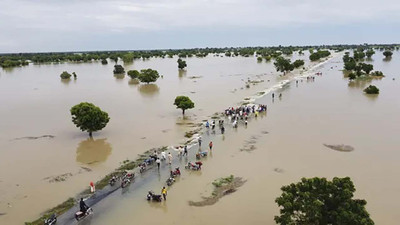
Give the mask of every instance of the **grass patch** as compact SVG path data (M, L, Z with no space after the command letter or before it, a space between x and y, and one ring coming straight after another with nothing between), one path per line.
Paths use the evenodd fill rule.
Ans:
M213 182L211 183L216 187L220 187L227 184L231 183L234 179L234 176L232 175L229 176L224 178L221 178L217 179Z
M51 216L53 214L59 215L62 214L70 209L75 205L75 201L73 198L69 198L68 200L51 209L47 211L38 219L32 222L25 222L25 225L42 225L44 222L44 220Z

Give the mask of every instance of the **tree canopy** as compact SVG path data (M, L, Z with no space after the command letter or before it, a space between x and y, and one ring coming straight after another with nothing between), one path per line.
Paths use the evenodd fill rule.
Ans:
M136 70L129 70L127 73L130 78L133 79L138 78L140 74L140 72Z
M393 52L389 50L385 50L383 53L383 54L386 58L390 58L393 54Z
M368 49L366 52L366 54L367 58L371 58L372 56L373 54L374 56L375 52L373 49Z
M376 86L372 85L369 85L368 87L364 89L364 92L367 94L379 94L379 90Z
M114 72L113 70L114 74L120 74L125 73L125 71L122 65L116 64L118 65L114 65Z
M282 195L275 200L280 207L280 216L275 216L276 223L282 225L330 225L328 224L337 225L345 224L358 225L373 225L374 223L365 208L366 200L353 199L355 188L353 183L349 177L343 178L339 178L335 177L331 182L324 178L315 177L310 179L302 178L301 182L295 183L282 187Z
M177 96L175 99L174 104L177 108L182 109L182 113L183 115L185 114L185 110L189 109L194 108L195 105L194 104L190 98L186 96Z
M71 108L70 110L72 117L72 121L80 130L84 131L89 132L89 136L92 136L92 132L98 131L102 129L106 126L110 119L107 112L102 111L100 108L91 103L86 102L82 102L82 103L76 105Z
M145 69L141 70L139 75L138 78L140 81L146 83L155 82L160 76L157 70L153 70L149 68L150 69Z
M62 80L63 79L70 79L70 78L72 75L66 71L63 71L60 76Z
M289 71L292 71L294 68L293 63L292 65L290 59L286 59L282 57L278 57L275 59L274 66L275 66L277 71L283 72L284 74Z
M104 59L104 57L101 61L102 64L104 65L108 64L108 63L107 59Z
M323 58L329 56L331 53L327 50L318 50L318 51L311 54L310 53L309 59L312 61L316 61L320 59L321 58Z
M180 58L177 60L179 70L180 69L185 69L183 68L187 67L186 61L185 61Z
M297 60L293 62L293 64L294 68L298 68L304 65L304 63L305 65L304 60Z

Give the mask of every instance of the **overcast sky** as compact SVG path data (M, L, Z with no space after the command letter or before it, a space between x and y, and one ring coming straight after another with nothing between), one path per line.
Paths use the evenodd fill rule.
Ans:
M400 0L234 0L84 0L0 0L0 52L32 52L90 50L114 50L176 48L243 46L300 45L318 44L361 43L400 43Z

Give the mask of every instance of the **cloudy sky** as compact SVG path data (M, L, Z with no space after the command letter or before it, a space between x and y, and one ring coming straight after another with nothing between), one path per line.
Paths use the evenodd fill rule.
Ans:
M400 43L400 0L254 0L107 0L0 0L0 52L31 52L93 50L115 50L208 47L245 46L298 45L352 43Z

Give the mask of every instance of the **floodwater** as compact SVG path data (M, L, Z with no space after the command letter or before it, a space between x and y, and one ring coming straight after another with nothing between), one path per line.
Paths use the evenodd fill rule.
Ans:
M125 75L112 75L114 63L103 65L99 62L87 63L73 63L30 65L26 67L0 70L0 116L2 120L0 126L0 214L0 224L17 224L37 218L40 213L87 188L90 182L98 180L117 167L126 159L135 159L137 155L153 147L174 145L184 141L184 133L193 128L193 123L198 123L226 107L238 104L245 97L256 93L280 82L282 78L277 77L272 62L258 63L254 57L219 57L211 55L205 58L187 58L187 71L178 71L176 58L140 60L125 65L125 70L150 68L158 70L163 77L153 84L141 84ZM108 112L111 119L106 128L94 134L93 139L89 139L87 134L80 131L71 121L69 109L74 105L84 101L91 102ZM195 103L195 109L188 110L184 119L180 111L172 104L177 95L188 95ZM63 71L76 72L78 76L77 80L62 81L58 75ZM253 80L264 80L265 82L245 88L245 82L249 78ZM61 177L64 182L50 182ZM293 55L293 59L309 57ZM43 135L52 135L56 137L40 137ZM307 60L305 65L312 65Z
M119 165L126 158L132 159L149 148L179 143L190 126L181 125L199 122L216 112L237 104L244 98L270 88L285 79L277 76L271 63L257 63L255 58L230 58L210 56L204 59L189 58L187 72L178 72L175 59L153 59L146 61L136 61L125 68L141 69L150 67L158 70L164 77L152 85L137 84L126 77L114 77L112 73L113 63L103 67L100 63L82 64L37 65L0 72L0 115L2 119L0 130L0 212L8 213L0 218L0 223L17 224L36 218L40 212L72 196ZM148 171L145 175L157 177L136 188L130 189L113 198L107 198L95 206L95 213L89 223L94 224L129 224L134 223L159 224L274 224L273 217L279 211L273 200L280 195L280 186L298 181L301 177L323 176L328 178L350 176L356 185L356 197L368 200L367 208L376 224L395 224L398 208L395 199L400 188L400 182L396 179L400 174L398 145L400 102L398 98L400 90L396 74L400 67L400 55L396 52L390 62L382 61L382 54L378 51L373 62L375 69L381 70L388 76L381 80L371 81L381 89L381 94L373 98L362 94L363 84L349 86L341 71L342 65L340 57L334 59L317 70L323 72L323 76L317 76L314 83L301 78L297 86L293 80L278 91L284 95L272 102L270 94L256 100L260 103L268 104L268 115L251 120L247 128L242 125L236 130L228 128L225 135L208 133L203 134L205 140L211 139L214 143L214 150L205 161L201 172L184 171L181 177L169 190L168 201L160 204L147 203L145 196L149 188L159 192L167 177L165 166L158 178L156 171ZM109 113L111 120L104 130L95 134L93 141L78 130L70 121L69 108L82 101L91 101ZM248 181L236 192L223 198L213 206L192 207L186 202L210 195L212 180L231 174L242 177ZM190 95L197 107L187 112L187 117L182 119L181 112L172 105L175 95ZM345 144L355 147L354 152L339 152L327 148L322 144ZM78 79L66 83L60 82L59 75L64 70L78 73ZM65 182L49 183L45 177L72 173ZM266 81L246 89L244 83L248 77ZM53 139L46 138L13 140L25 136L40 136L47 134L56 135ZM256 148L251 152L239 151L250 144ZM194 75L202 78L191 79ZM81 167L93 170L88 172Z

